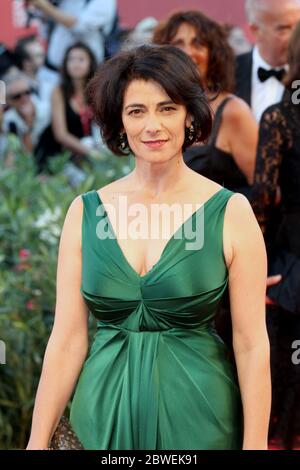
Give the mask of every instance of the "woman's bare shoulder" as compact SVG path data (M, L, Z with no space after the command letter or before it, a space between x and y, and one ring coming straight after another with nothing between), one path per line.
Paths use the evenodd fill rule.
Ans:
M62 89L60 85L56 85L53 89L52 94L52 98L55 99L62 99L63 97Z
M233 259L234 255L248 249L250 245L263 246L264 242L262 233L250 203L246 196L240 193L234 193L228 198L226 205L224 216L223 241L225 257L227 263L227 267L229 267Z
M223 116L228 119L233 121L238 120L244 117L253 116L253 114L249 105L244 100L233 94L229 95L231 99L229 100L224 109Z
M68 238L69 242L76 244L81 248L81 232L83 209L83 201L81 193L75 197L71 202L67 210L63 226L63 233L65 238Z
M71 212L75 215L81 214L83 207L83 197L82 199L83 194L80 194L74 197L69 205L68 209L68 213Z
M246 196L240 193L234 193L227 202L224 222L226 225L232 241L237 240L241 240L245 242L254 243L258 238L263 239L262 233L250 203ZM255 233L255 239L251 238Z
M226 217L229 223L236 224L241 224L243 220L245 223L247 220L251 221L256 220L253 210L249 201L246 196L241 193L235 192L229 197L226 207Z

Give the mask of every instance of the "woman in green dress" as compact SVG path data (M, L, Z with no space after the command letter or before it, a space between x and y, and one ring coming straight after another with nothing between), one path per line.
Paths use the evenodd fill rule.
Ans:
M178 48L171 46L143 46L133 51L124 52L102 65L87 89L103 138L111 150L121 156L131 151L135 157L135 168L130 174L98 190L94 189L74 198L67 212L60 240L57 274L57 297L54 326L47 348L36 398L28 449L46 448L73 392L70 422L85 449L99 450L266 449L271 398L269 360L269 345L265 321L265 299L267 264L263 237L247 199L194 172L184 163L182 151L196 141L204 141L210 133L212 121L210 107L201 87L197 69L189 57ZM214 330L214 317L228 283L229 287L233 332L233 344L237 374L228 359L226 346ZM88 346L88 313L96 317L98 327L90 350ZM170 213L175 215L172 225Z

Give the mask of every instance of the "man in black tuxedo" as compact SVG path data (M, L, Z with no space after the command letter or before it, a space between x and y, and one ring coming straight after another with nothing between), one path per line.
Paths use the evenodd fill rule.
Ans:
M253 50L245 54L240 55L237 59L236 78L236 94L247 102L251 107L258 123L264 110L271 105L282 100L284 93L284 87L281 81L287 69L287 49L290 36L293 29L300 17L300 0L245 0L246 11L251 31L253 34L256 42Z
M270 106L281 101L284 95L285 89L281 81L287 69L287 55L288 43L293 29L300 18L300 0L246 0L246 10L250 27L255 39L255 46L251 52L239 56L237 60L236 81L237 85L236 94L247 102L251 107L258 122L264 111ZM286 342L285 351L281 345L286 341L285 331L293 331L293 319L289 313L276 303L272 305L270 299L267 299L266 314L267 325L271 348L271 362L273 403L284 402L289 395L289 390L291 386L287 383L281 382L284 375L281 371L285 366L286 362L285 355L289 346ZM280 203L273 208L268 220L267 232L264 237L266 244L269 262L272 259L272 253L275 247L275 242L279 227L281 226L284 206ZM275 436L287 441L287 437L293 434L292 424L283 428L290 416L282 414L278 417L277 410L272 408L270 423L270 438ZM276 285L276 280L268 278L268 285L270 281ZM262 159L262 154L258 153L257 157ZM264 130L260 127L260 131L263 135ZM262 180L264 175L260 175Z

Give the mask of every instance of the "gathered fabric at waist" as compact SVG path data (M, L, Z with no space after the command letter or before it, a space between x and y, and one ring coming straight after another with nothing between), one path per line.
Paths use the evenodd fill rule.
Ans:
M97 333L106 330L106 331L113 330L120 331L126 333L134 333L138 334L149 333L166 333L173 334L184 332L206 332L210 333L217 334L216 329L215 331L214 323L210 322L205 323L195 326L191 327L187 326L181 327L176 326L174 327L170 326L163 328L158 327L150 328L143 327L139 329L129 327L120 323L119 325L110 323L109 324L99 321L97 323Z

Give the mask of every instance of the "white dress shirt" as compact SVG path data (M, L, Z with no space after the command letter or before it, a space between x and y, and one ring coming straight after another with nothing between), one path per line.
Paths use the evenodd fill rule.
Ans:
M71 28L67 28L60 24L56 25L51 35L48 51L48 59L49 63L58 69L62 64L67 48L77 41L83 42L89 46L95 55L96 59L98 63L102 62L104 57L103 37L99 30L102 28L105 34L109 33L112 27L116 11L116 0L90 0L87 4L86 0L60 0L59 9L77 18L76 24Z
M51 109L51 101L52 95L54 88L60 84L60 74L57 72L55 72L44 66L43 66L38 70L35 81L29 77L31 86L33 90L37 93L39 100L43 103L48 106L50 113Z
M53 71L44 66L39 69L37 76L37 81L39 96L40 100L47 103L51 104L51 99L54 88L60 84L60 77L59 73Z
M255 117L258 122L260 121L263 112L270 106L281 101L284 91L284 85L280 82L275 77L271 77L264 82L261 82L258 77L258 71L259 67L263 67L264 69L269 70L273 68L262 58L256 45L253 50L252 82L251 103L251 107ZM283 67L287 69L287 66Z

